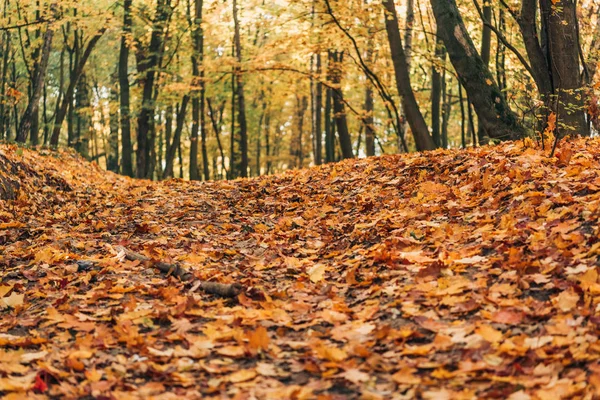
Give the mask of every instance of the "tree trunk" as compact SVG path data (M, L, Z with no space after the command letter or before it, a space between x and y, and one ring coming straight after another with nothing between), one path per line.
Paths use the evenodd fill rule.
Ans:
M348 128L344 103L343 92L341 88L343 53L338 53L337 51L331 53L332 81L333 85L336 89L333 90L333 103L334 119L336 123L342 156L345 159L354 157L350 134Z
M418 151L431 150L435 148L435 144L430 134L426 123L420 110L412 89L410 78L410 73L402 44L395 5L393 0L387 0L384 2L385 12L385 24L394 68L397 90L402 99L402 106L415 141L416 147Z
M555 109L558 132L564 134L571 133L584 136L587 132L587 125L585 119L584 105L580 73L579 42L576 0L561 0L557 6L552 0L540 0L542 26L546 27L545 31L547 44L547 58L549 62L556 104Z
M90 97L89 88L85 71L81 76L78 82L76 96L75 95L76 100L77 140L75 147L79 154L81 154L84 158L89 159L90 153L89 155L91 120L89 117Z
M431 110L432 132L432 137L436 147L442 147L441 134L441 110L442 88L442 74L440 70L440 65L437 63L443 63L446 57L443 43L439 38L439 30L437 34L438 39L436 40L434 60L432 64L432 76L431 99Z
M326 163L334 162L334 126L332 122L332 104L333 100L332 89L328 87L326 90L325 117L325 149L326 155L325 159ZM331 59L329 59L329 63L331 63Z
M119 76L120 102L120 121L121 131L122 151L121 172L127 176L133 177L133 147L131 139L131 124L130 101L130 86L128 72L129 56L128 37L131 33L132 29L132 18L131 14L132 0L124 0L123 6L124 10L124 15L119 58L119 68L118 72Z
M119 103L119 98L117 89L115 87L111 87L110 96L110 108L109 115L110 133L108 143L108 149L106 149L107 154L107 170L117 173L119 172L119 117L117 109L113 106Z
M158 0L156 7L155 20L154 18L150 43L147 54L139 64L138 68L140 73L143 87L141 112L138 117L138 126L137 139L138 145L136 155L136 176L139 178L151 178L151 154L152 134L154 126L155 106L153 97L157 75L157 68L160 64L162 57L162 47L165 29L165 25L168 21L171 9L169 0Z
M512 112L489 71L475 48L456 5L455 0L431 0L433 11L443 40L455 70L468 95L485 130L490 138L502 140L518 139L524 136L524 129L519 123L516 115Z
M240 65L242 61L242 52L237 0L233 0L234 37L235 51L238 64L236 76L238 108L238 119L240 134L240 150L241 156L240 175L243 179L248 176L249 159L248 154L248 139L246 115L243 78L240 69Z
M314 120L315 132L315 152L314 159L315 165L321 165L322 161L322 120L323 86L320 80L322 69L321 55L319 52L316 56L316 73L319 78L316 83L315 90Z
M49 61L49 59L54 33L52 29L49 26L44 37L44 41L39 62L35 72L35 75L32 89L32 93L26 110L21 121L16 138L16 142L25 143L27 136L31 128L33 114L36 114L39 106L39 102L44 84Z
M484 23L482 31L481 54L482 61L486 68L489 68L491 53L491 28ZM485 144L489 142L485 129L481 120L478 120L478 132L477 134L480 145ZM484 21L490 22L492 19L492 7L490 1L484 1L482 11ZM499 89L501 90L500 86L501 82L497 82L499 85Z
M235 66L232 70L231 87L231 120L230 137L230 141L229 170L228 179L235 179L236 175L235 166L236 157L235 150L235 125L236 120L235 116L236 108L236 79Z
M198 169L198 148L199 130L201 135L201 143L203 163L203 171L205 180L210 180L208 156L206 145L205 106L205 93L204 72L202 68L204 53L204 35L202 27L203 15L203 0L195 0L195 18L193 26L194 52L192 56L192 73L195 79L194 85L200 87L199 91L195 90L193 94L192 107L192 115L193 121L191 138L190 157L190 180L200 180L200 175Z

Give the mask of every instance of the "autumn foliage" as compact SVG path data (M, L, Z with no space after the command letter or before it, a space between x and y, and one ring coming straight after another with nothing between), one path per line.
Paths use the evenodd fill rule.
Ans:
M520 399L596 398L600 395L599 284L600 140L578 139L558 146L555 158L532 142L511 142L499 146L354 160L257 179L202 183L138 181L108 173L69 152L39 153L8 146L0 147L0 391L9 398L202 398L221 397L273 399L411 398L444 399L501 398ZM184 282L144 261L127 259L119 248L126 248L151 260L181 265L195 277ZM225 298L204 290L201 281L240 286L240 295Z

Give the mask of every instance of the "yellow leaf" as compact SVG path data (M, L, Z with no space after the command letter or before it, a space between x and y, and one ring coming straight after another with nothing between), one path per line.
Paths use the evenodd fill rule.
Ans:
M564 312L568 312L575 308L580 298L579 294L575 293L573 289L568 290L564 291L554 298L553 302L560 310Z
M1 306L14 308L23 304L24 298L24 294L18 294L13 292L10 296L0 299L0 304Z
M320 358L335 362L340 362L345 360L349 355L343 350L336 347L320 346L315 349L317 353Z
M485 340L491 343L496 343L501 341L503 337L503 333L499 331L488 325L481 325L474 331Z
M257 372L253 369L244 369L239 371L238 371L231 374L228 378L230 382L235 383L245 382L253 379L257 376Z
M230 357L238 358L244 356L246 351L243 347L239 346L226 346L215 350L218 354Z
M400 370L393 375L392 378L395 382L400 384L415 385L421 383L421 379L419 376L415 376L414 373L417 369L405 367Z
M317 264L312 267L308 269L309 279L310 277L311 282L316 283L317 283L324 280L325 269L325 265L321 264Z

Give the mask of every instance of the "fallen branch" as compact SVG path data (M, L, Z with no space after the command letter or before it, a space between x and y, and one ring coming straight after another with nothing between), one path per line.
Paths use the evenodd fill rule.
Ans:
M224 284L213 282L203 281L199 281L199 287L207 293L217 295L223 297L237 297L238 294L240 294L243 288L240 284L236 283L232 284Z
M116 246L115 248L119 253L123 253L126 259L133 261L139 261L151 264L152 266L168 276L172 275L183 281L189 281L194 278L193 274L189 272L179 265L156 261L144 255L130 250L122 246ZM233 298L242 292L243 287L239 283L229 284L223 284L214 282L202 281L197 281L194 285L191 291L195 291L196 289L200 288L207 293L217 295L223 297L229 297Z
M122 246L116 246L115 249L120 253L124 253L126 259L133 261L149 262L152 266L168 276L174 276L179 279L183 281L188 281L193 278L193 274L192 274L177 264L172 264L156 261L144 255L130 250Z

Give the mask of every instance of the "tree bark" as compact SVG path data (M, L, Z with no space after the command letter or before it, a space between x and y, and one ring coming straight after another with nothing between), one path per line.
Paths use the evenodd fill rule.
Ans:
M124 0L123 6L124 10L123 24L120 48L118 76L119 74L120 106L120 121L121 133L122 151L121 172L127 176L133 177L133 147L131 137L131 123L130 100L130 86L128 73L129 57L129 49L128 42L132 29L132 17L131 13L132 5L132 0Z
M546 57L549 61L550 70L556 103L555 110L557 117L557 127L560 133L573 133L577 135L583 135L587 133L587 127L583 107L584 103L581 85L579 50L579 41L577 25L577 9L575 0L562 0L555 5L551 0L540 0L541 16L542 24L545 28L547 51Z
M315 85L315 105L314 114L315 122L314 120L315 132L315 152L314 159L315 165L321 165L322 161L322 118L323 96L323 86L320 80L322 69L321 55L319 52L316 56L316 73L319 78Z
M194 85L200 87L200 91L196 90L193 94L192 107L192 116L193 120L192 129L190 153L190 180L200 180L200 175L198 168L198 146L199 132L200 130L201 147L203 163L203 171L205 180L210 180L208 157L206 143L205 104L205 93L204 72L202 68L204 53L204 35L202 27L203 15L203 0L195 0L195 18L193 26L194 52L192 56L192 72L195 79Z
M345 159L354 157L350 134L348 128L344 103L343 92L341 88L343 53L338 53L337 51L331 53L332 61L332 83L335 88L333 91L333 105L334 117L336 124L342 157Z
M491 28L484 23L483 25L481 47L481 56L484 66L489 69L490 60L491 52ZM478 120L478 140L480 145L488 143L489 139L486 134L485 129L481 120ZM482 11L483 16L484 20L488 22L492 20L492 9L490 1L484 0Z
M387 0L384 2L385 14L385 22L387 35L390 48L395 75L397 91L402 98L402 106L414 138L416 147L418 151L431 150L435 148L435 144L430 134L426 123L420 110L412 89L409 70L401 39L395 5L393 0Z
M242 61L242 52L237 0L233 0L234 37L235 51L238 64L236 74L238 109L238 120L240 135L240 150L241 156L240 173L240 177L244 178L248 176L249 159L248 152L248 139L244 90L243 78L240 69L240 65Z
M524 129L519 123L516 116L509 107L493 77L475 48L456 5L455 0L431 0L433 11L443 40L452 63L460 81L463 85L472 104L485 130L490 138L501 140L517 139L524 136Z
M117 89L112 86L110 93L110 109L109 114L110 134L108 142L108 149L106 149L108 154L107 159L107 170L117 173L119 172L119 119L118 110L114 108L114 105L119 103L119 98Z
M439 30L438 32L438 38L436 41L434 58L434 62L432 64L432 76L431 99L431 111L432 133L432 137L436 147L440 148L442 144L441 137L441 111L442 89L442 75L440 71L440 66L436 63L445 61L446 56L444 46L439 37Z
M136 155L136 176L139 178L151 178L150 174L151 156L151 148L152 140L151 135L154 127L155 107L153 96L157 77L157 68L160 64L162 57L162 47L164 36L165 25L168 21L171 9L169 0L158 0L156 10L148 52L144 58L139 64L143 89L141 110L138 119L138 126L137 139L138 145Z

